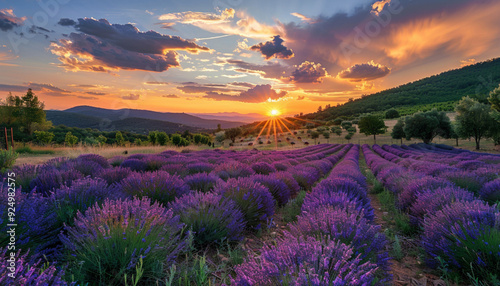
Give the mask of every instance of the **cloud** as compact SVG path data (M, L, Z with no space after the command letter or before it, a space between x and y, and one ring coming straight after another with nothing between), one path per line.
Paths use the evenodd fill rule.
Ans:
M62 39L57 43L52 43L50 49L53 54L57 55L64 68L71 71L88 71L109 72L113 70L143 70L161 72L173 67L180 66L177 56L177 50L185 50L192 53L209 50L208 48L200 46L195 43L176 36L164 35L153 31L141 32L134 26L130 24L111 24L105 19L98 20L85 18L86 19L78 19L78 24L74 27L81 33L71 33L67 39Z
M4 84L0 84L0 90L4 91L13 92L26 92L28 89L28 87L23 85L16 85Z
M295 12L290 14L292 15L299 18L300 19L305 22L311 23L315 23L316 21L314 19L306 17L305 15L298 13Z
M180 98L180 97L174 94L169 94L167 95L162 95L162 97L167 98Z
M276 90L272 89L271 85L267 84L265 85L257 85L254 87L242 92L238 95L233 95L214 92L207 92L204 97L205 98L212 99L218 101L237 101L247 103L259 103L268 101L279 100L287 95L286 91L277 92Z
M238 91L238 89L230 88L227 87L227 85L221 84L200 84L193 82L185 82L182 86L178 86L177 89L181 90L182 92L191 94L196 93L217 92L225 92Z
M107 93L101 92L88 91L84 93L94 95L100 96L107 95Z
M174 23L157 23L161 25L161 28L166 29L175 30L175 28L173 26L176 24Z
M167 85L170 83L168 82L153 81L149 81L144 83L147 85Z
M0 30L4 31L8 31L11 30L16 27L20 26L26 19L26 17L16 17L12 9L0 9Z
M71 91L60 88L55 86L51 84L41 83L31 83L31 81L28 85L28 87L34 90L46 91L50 91L60 93L71 93Z
M294 52L283 45L284 40L278 35L274 36L272 41L268 41L264 43L260 43L249 48L252 50L261 52L263 56L267 59L269 59L273 57L283 59L288 59L294 56Z
M391 0L381 0L383 1L378 1L373 4L372 5L372 10L371 12L378 16L380 15L380 14L383 10L386 5L390 5Z
M321 83L324 77L328 76L327 70L320 65L322 64L311 62L305 61L297 67L295 71L293 71L290 80L297 83Z
M139 100L140 98L140 94L129 94L131 95L122 96L121 98L125 100Z
M384 77L388 75L391 71L391 69L387 67L380 64L375 63L374 61L369 61L371 62L361 64L357 64L342 71L338 75L339 78L346 79L352 81L352 82L369 81Z
M220 33L228 35L239 35L243 37L263 39L267 39L273 36L281 33L280 27L276 25L273 26L261 23L243 11L234 12L234 9L224 9L220 15L211 13L187 11L189 12L164 14L159 17L160 20L169 21L173 21L192 25L207 31L214 33Z
M207 25L217 24L224 23L228 22L228 20L234 18L235 10L230 8L223 10L220 14L201 12L195 12L189 11L177 13L170 13L159 16L159 20L175 22L186 24Z
M79 98L89 100L98 100L98 99L97 97L89 96L77 96L77 98Z
M61 18L57 24L63 26L74 26L76 25L76 21L73 20L68 18Z
M282 79L287 73L291 71L291 67L283 65L277 62L269 62L264 65L255 64L239 60L230 59L223 62L235 67L234 71L245 73L258 74L263 78L278 79Z
M477 60L475 59L469 59L465 60L462 60L460 61L461 65L461 67L463 67L475 64L477 63Z
M250 83L244 82L234 82L230 83L230 85L237 86L246 87L251 88L255 86L255 85Z

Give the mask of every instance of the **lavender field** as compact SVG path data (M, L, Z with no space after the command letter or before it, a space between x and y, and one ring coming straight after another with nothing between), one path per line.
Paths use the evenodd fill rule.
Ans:
M0 214L0 285L393 285L400 278L392 267L397 261L398 238L407 235L416 243L424 272L440 277L447 283L465 285L500 285L500 251L500 155L473 152L440 145L391 145L321 144L295 150L279 151L238 151L211 149L187 152L166 151L158 154L139 154L109 158L91 154L72 158L57 158L41 165L16 166L2 174ZM411 234L380 225L373 200L381 190L393 199L393 207ZM15 261L9 254L12 249L8 211L15 200ZM16 188L15 196L9 196L8 188ZM8 275L15 268L15 279Z

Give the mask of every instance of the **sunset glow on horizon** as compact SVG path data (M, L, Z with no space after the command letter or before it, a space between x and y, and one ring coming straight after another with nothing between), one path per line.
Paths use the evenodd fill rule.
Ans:
M48 109L64 110L81 104L111 109L131 108L166 112L211 113L233 112L275 117L314 112L321 106L338 104L452 69L498 57L500 53L500 2L491 0L472 1L392 0L327 1L321 0L311 2L255 1L167 1L147 0L138 2L129 0L111 3L107 1L55 1L55 7L47 8L43 1L20 0L4 3L0 10L0 99L5 99L8 94L21 95L30 87Z

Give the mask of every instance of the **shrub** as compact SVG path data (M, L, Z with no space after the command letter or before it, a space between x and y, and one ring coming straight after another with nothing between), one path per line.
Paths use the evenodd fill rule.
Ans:
M141 159L140 160L146 163L146 171L153 171L160 170L166 163L166 158L162 157L164 156L160 156L150 155L152 156L147 156Z
M499 202L500 200L500 178L489 182L485 184L479 192L479 194L481 198L491 203Z
M187 165L188 172L189 174L202 173L210 173L213 169L213 165L208 163L199 162L197 163L192 163Z
M283 218L286 223L292 222L297 220L297 216L301 214L301 208L305 197L307 193L304 191L300 191L294 199L288 201L288 202L283 208Z
M482 281L487 281L491 272L495 274L500 267L500 256L499 252L500 238L500 213L493 207L489 206L483 202L478 200L470 202L459 202L446 206L441 210L432 215L424 221L424 229L422 237L422 244L427 254L427 261L428 265L434 268L439 265L438 258L448 262L450 269L457 271L465 277L468 270L473 271L473 274Z
M65 285L69 284L63 280L64 272L63 270L59 270L52 264L42 264L41 259L33 263L29 263L29 251L22 255L19 250L16 255L14 278L7 275L11 273L9 269L12 265L8 260L10 259L10 251L6 248L0 248L0 284L5 285Z
M481 188L486 182L486 178L479 176L474 172L463 170L459 171L453 171L442 173L440 176L452 182L457 186L468 190L476 194L477 194Z
M146 198L140 199L135 198L131 200L106 200L101 207L97 205L87 210L84 214L78 213L73 227L66 227L67 235L61 235L62 240L68 250L68 257L74 277L81 283L112 285L123 285L124 274L130 277L136 274L135 268L141 266L143 273L142 277L136 277L141 280L141 284L155 283L156 279L162 279L164 275L164 269L168 269L174 262L176 258L187 246L187 240L179 236L183 226L179 221L179 217L173 215L173 211L164 208Z
M146 171L147 167L147 163L144 162L138 159L126 159L119 165L124 168L128 168L132 170L132 171L141 172Z
M255 172L256 174L260 174L267 175L271 173L276 172L276 169L271 165L265 162L259 162L251 165L251 167Z
M316 168L312 167L297 166L292 169L288 170L299 185L302 188L306 190L310 190L314 184L314 183L320 179L320 173Z
M140 198L144 197L148 197L155 201L156 201L165 205L169 202L173 201L176 197L179 197L189 192L189 188L178 175L171 175L164 171L154 171L156 172L136 173L132 173L119 184L123 193L129 196L136 196Z
M108 160L109 164L113 167L115 167L120 166L123 161L126 160L126 157L122 156L115 156L109 159Z
M454 185L447 180L440 178L436 178L429 176L424 176L408 182L407 186L404 186L398 197L398 204L399 208L403 210L408 210L415 201L419 192L422 190L426 190L430 191L438 188L445 187L450 187Z
M420 225L423 221L425 215L430 215L440 210L445 206L457 202L461 202L470 201L474 200L474 196L471 192L455 187L446 187L433 190L422 190L417 196L416 200L409 209L410 221L413 225Z
M12 170L16 175L16 184L21 187L21 190L25 192L29 192L31 191L30 186L29 188L31 182L37 175L37 171L38 167L36 165L24 164L21 166L16 166L12 168Z
M76 160L90 161L94 162L98 164L103 168L109 168L110 166L110 164L106 158L102 156L95 154L82 154L77 157Z
M322 207L319 211L309 214L299 216L297 222L290 224L290 232L295 236L312 236L319 240L325 240L327 239L338 240L344 244L352 246L356 253L361 253L362 263L369 262L376 264L382 269L388 272L388 255L385 249L387 242L387 238L381 232L381 226L374 225L364 218L344 210L330 207Z
M18 156L19 155L15 152L11 150L0 150L0 171L3 172L3 170L9 168L13 166Z
M243 263L235 268L236 276L233 282L238 285L351 285L371 285L374 280L377 265L369 263L361 263L361 259L357 256L351 247L340 242L329 240L323 242L312 237L295 237L285 232L285 238L278 241L276 246L265 244L261 251L260 257L248 256Z
M180 216L180 221L186 224L194 233L194 241L198 246L202 246L212 242L221 243L225 241L235 241L243 239L241 234L245 227L244 216L234 201L223 198L219 194L194 192L178 198L173 202L169 203L168 207L172 209L174 213Z
M188 173L187 167L182 164L167 164L169 165L165 165L159 170L167 172L172 175L178 175L182 177L186 176Z
M222 179L226 181L230 178L233 178L248 177L256 173L255 172L255 171L247 165L241 163L236 161L229 161L231 162L226 162L219 165L214 169L214 172Z
M103 179L110 185L114 183L118 183L124 179L129 176L129 175L132 171L128 168L116 167L115 168L105 169L97 176Z
M217 182L221 181L221 179L215 175L213 174L202 173L199 173L184 177L184 182L188 185L191 190L196 191L204 192L204 193L213 191L214 188Z
M354 198L350 195L346 193L342 192L327 192L313 191L305 197L304 202L302 206L302 213L312 213L316 211L321 207L326 206L330 206L336 208L342 209L350 213L361 215L367 219L371 221L374 219L374 215L373 210L370 205L357 198Z
M78 159L73 161L66 163L62 166L62 169L69 170L73 169L79 172L85 176L89 176L93 177L99 174L104 168L98 163L94 161L81 159Z
M286 204L290 198L290 191L287 185L281 180L276 178L272 175L254 175L249 178L255 181L268 188L268 189L279 206L282 206Z
M52 190L60 188L62 185L71 186L71 183L75 180L83 178L83 176L79 171L73 170L60 171L56 169L47 169L40 171L35 179L31 181L30 186L30 190L36 188L36 192L45 195L49 195Z
M215 192L233 200L237 205L244 215L247 227L260 230L262 222L264 222L274 214L274 206L275 202L271 194L267 188L249 178L240 178L238 179L230 179L226 182L218 183L215 187Z
M296 180L294 179L293 175L287 172L276 172L272 175L277 179L278 179L282 181L286 184L289 189L290 193L290 197L293 197L299 193L300 189L300 187Z
M337 178L333 177L321 181L321 182L314 187L313 192L326 193L335 193L342 192L347 194L350 198L354 199L358 199L362 201L366 205L370 204L370 200L368 199L366 189L362 188L357 182L352 180L348 178L339 177Z

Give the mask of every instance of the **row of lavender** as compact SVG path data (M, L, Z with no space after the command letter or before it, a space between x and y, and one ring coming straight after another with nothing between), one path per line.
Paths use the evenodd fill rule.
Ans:
M405 152L404 147L383 145L382 147L374 145L373 150L386 159L399 165L419 173L445 179L451 182L457 186L470 191L483 199L493 203L500 201L500 157L488 154L469 154L472 152L458 152L459 155L447 154L432 151L428 152L416 151Z
M237 276L233 282L237 285L377 285L388 283L391 277L388 273L388 255L385 249L387 241L384 235L380 233L380 226L373 224L374 215L367 193L365 177L361 173L359 167L359 146L355 145L349 150L344 159L336 165L327 178L318 183L305 197L301 214L296 222L289 225L290 231L285 231L284 236L275 243L265 244L258 255L249 256L236 270Z
M363 145L362 149L368 165L376 177L384 186L396 195L398 207L409 215L411 223L421 230L421 245L425 252L427 265L434 268L440 267L444 268L443 263L447 264L448 270L465 278L469 276L491 283L498 282L497 270L500 266L500 213L496 205L491 205L477 197L475 192L457 186L446 173L450 171L450 165L423 161L413 162L406 156L398 156L384 150L380 146L373 145L373 152L368 145ZM487 168L492 179L494 177L494 169ZM482 188L479 194L483 195L487 192ZM497 187L491 194L500 191ZM440 166L445 171L438 171ZM430 164L426 168L423 164ZM483 174L489 173L482 170Z
M17 281L9 281L7 275L2 275L0 282L28 284L43 281L62 284L63 269L57 275L54 264L41 273L41 256L55 262L65 259L70 269L79 266L77 280L82 281L97 277L109 285L122 283L124 274L134 270L141 258L149 263L145 270L148 277L157 277L162 273L161 269L173 265L175 258L191 244L197 247L213 244L241 240L244 231L258 230L274 213L276 206L283 205L302 188L308 189L331 169L351 146L335 145L319 145L294 152L259 152L255 151L239 152L204 151L183 154L169 151L156 155L133 155L128 158L113 158L109 161L97 155L83 155L75 159L58 158L40 166L27 165L13 169L21 186L30 192L17 192L18 215L17 246L23 250L30 249L32 255L18 253ZM5 246L9 239L4 231L6 227L6 204L0 206L1 243ZM7 263L0 264L0 273L6 273ZM2 198L7 201L6 189L2 187ZM0 252L6 258L7 248ZM112 167L117 161L121 161L118 166Z

